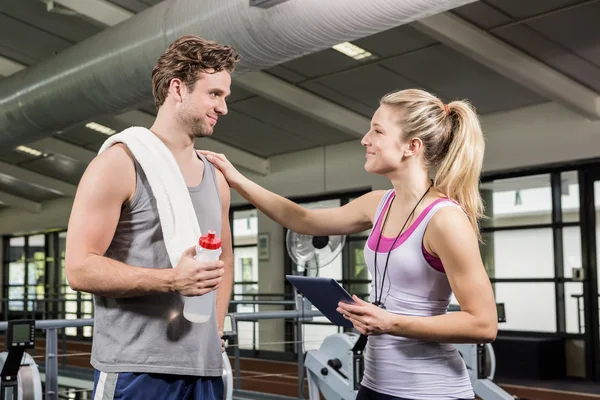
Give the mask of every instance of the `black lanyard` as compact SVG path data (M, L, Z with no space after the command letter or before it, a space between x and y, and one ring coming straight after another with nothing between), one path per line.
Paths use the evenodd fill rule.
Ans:
M396 196L393 197L387 209L384 221L381 228L375 251L374 260L375 295L375 301L373 304L385 309L385 305L381 302L384 284L388 267L389 258L395 244L414 214L415 210L423 200L433 185L432 183L414 207L400 230L388 252L384 269L379 297L377 297L377 258L379 246L387 221L391 208Z
M385 279L388 267L389 257L394 246L407 224L413 216L416 209L423 200L433 185L433 181L429 187L414 207L395 239L387 255L379 297L377 299L377 257L380 241L383 234L390 210L395 199L395 195L387 208L385 218L381 228L375 251L374 259L375 299L376 297L374 304L383 309L385 309L385 307L381 301ZM355 357L361 357L365 347L366 347L368 336L363 334L357 339L357 340L352 350Z

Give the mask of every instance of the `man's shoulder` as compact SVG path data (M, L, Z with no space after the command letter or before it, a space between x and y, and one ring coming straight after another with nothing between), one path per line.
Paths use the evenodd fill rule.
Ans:
M118 142L114 144L110 147L101 153L96 156L95 160L97 160L100 162L117 162L122 163L129 164L133 163L134 159L133 154L126 144Z
M228 208L230 203L230 195L231 197L229 185L223 173L219 169L214 167L209 161L208 166L213 172L215 178L216 188L218 192L224 208Z
M226 188L227 186L228 188L228 184L222 172L208 161L199 151L201 149L195 149L195 150L199 157L203 160L205 168L209 168L213 173L214 175L219 188L222 188L224 184Z
M125 195L125 199L130 199L136 186L136 170L134 162L134 158L132 154L125 144L117 143L96 156L90 163L87 168L82 180L86 182L93 182L93 185L109 189L109 193L119 196Z

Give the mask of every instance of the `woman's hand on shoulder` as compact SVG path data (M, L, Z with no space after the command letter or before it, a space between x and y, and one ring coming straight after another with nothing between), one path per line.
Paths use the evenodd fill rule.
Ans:
M235 188L235 186L239 184L239 182L243 180L243 176L233 165L227 158L224 154L220 153L213 152L208 150L196 150L205 156L209 162L211 162L223 175L230 186Z

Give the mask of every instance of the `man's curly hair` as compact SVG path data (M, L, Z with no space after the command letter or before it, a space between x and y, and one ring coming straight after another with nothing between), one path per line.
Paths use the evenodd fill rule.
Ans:
M232 74L240 57L232 47L191 35L186 35L173 42L158 60L152 72L152 79L154 102L157 109L163 104L167 96L171 80L176 78L181 80L191 92L199 77L199 72L218 72L225 70Z

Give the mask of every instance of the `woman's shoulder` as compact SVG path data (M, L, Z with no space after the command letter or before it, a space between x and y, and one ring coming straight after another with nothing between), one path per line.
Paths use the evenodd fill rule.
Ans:
M473 228L470 222L467 214L461 206L455 201L446 198L438 200L436 205L429 220L427 231L429 237L433 236L438 238L450 235L462 234L466 232L472 232Z

